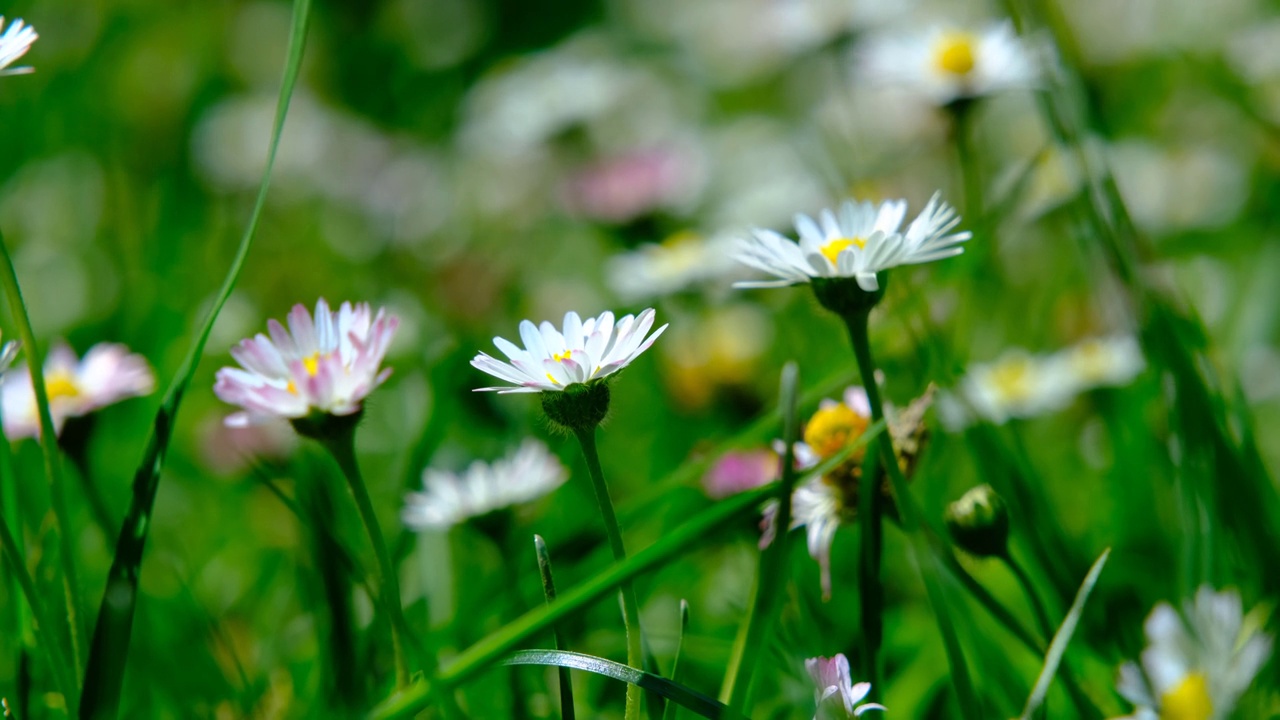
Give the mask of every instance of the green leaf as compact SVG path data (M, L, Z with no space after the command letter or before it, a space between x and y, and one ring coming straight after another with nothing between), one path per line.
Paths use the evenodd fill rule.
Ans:
M1051 681L1056 672L1068 644L1077 626L1087 600L1109 556L1109 547L1096 560L1086 576L1077 593L1074 601L1063 622L1055 634L1045 657L1044 666L1028 699L1020 720L1030 720L1032 713L1036 711L1043 702Z
M140 464L134 476L131 502L116 547L99 611L91 647L80 714L81 718L117 718L132 627L137 603L138 581L143 552L151 523L151 514L179 406L219 313L232 291L247 257L263 208L289 103L298 75L304 50L311 0L294 0L288 53L265 167L255 203L235 257L216 298L161 402Z
M688 602L684 599L680 600L680 625L675 654L672 665L671 678L672 682L680 682L680 662L684 637L688 627L689 617L689 609ZM676 720L680 705L675 702L668 702L663 715L663 720Z
M727 706L703 694L660 676L632 668L624 664L584 654L550 650L525 650L516 652L503 661L503 665L548 665L583 670L632 684L660 695L706 718L736 719L744 717Z

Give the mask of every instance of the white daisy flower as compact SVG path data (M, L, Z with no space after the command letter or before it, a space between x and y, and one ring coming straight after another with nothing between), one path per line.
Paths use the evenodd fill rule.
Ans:
M661 243L650 243L612 257L606 265L606 280L617 295L625 301L630 302L673 294L701 284L740 274L741 268L732 254L736 239L724 236L706 238L692 232L686 231L675 234Z
M217 372L214 392L225 402L240 406L244 411L227 417L226 423L231 426L244 426L268 418L301 419L314 412L340 416L352 415L360 411L362 400L391 375L391 368L379 369L398 325L398 319L380 308L375 316L367 303L352 304L345 301L337 311L331 311L326 300L317 301L314 320L305 305L295 305L288 317L289 330L273 319L268 322L269 337L262 334L241 341L230 353L242 367L224 367Z
M23 19L17 18L0 35L0 76L31 73L34 69L30 67L8 67L27 52L38 36L33 27L24 24ZM0 14L0 28L4 28L4 17Z
M1258 618L1244 615L1240 595L1232 590L1217 592L1203 585L1181 615L1168 603L1159 603L1147 618L1144 627L1148 645L1141 655L1141 664L1127 663L1120 669L1117 691L1137 707L1129 718L1136 720L1159 720L1163 718L1200 718L1214 720L1231 717L1236 704L1271 655L1273 639L1260 631Z
M528 438L515 453L491 464L475 461L461 474L427 468L423 475L424 492L409 493L406 497L406 503L401 516L404 524L412 530L447 529L473 518L514 505L531 501L549 493L565 482L568 472L555 456L540 442Z
M1017 35L1011 23L1003 22L975 31L953 28L934 27L913 35L890 35L869 39L858 55L863 71L871 80L913 89L941 106L960 99L978 97L1012 89L1035 87L1040 72L1033 54Z
M68 345L58 343L51 349L44 363L44 381L55 431L59 433L68 418L82 416L127 398L146 395L154 391L155 378L145 358L131 352L122 344L102 343L93 346L81 360ZM3 376L2 399L4 434L11 440L40 436L40 417L29 368L21 366ZM7 342L2 353L6 362L11 362L17 345Z
M888 710L884 706L877 703L867 703L859 704L870 692L871 684L867 682L853 683L847 658L841 653L831 658L819 657L806 659L805 665L806 669L816 685L817 712L813 720L845 720L849 718L858 717L870 710Z
M1138 340L1129 334L1116 336L1089 338L1054 355L1049 361L1080 391L1103 387L1113 387L1127 385L1145 369L1145 362Z
M587 383L607 377L624 368L650 347L666 328L665 324L650 335L656 312L650 307L636 316L626 315L615 323L613 313L609 311L583 321L575 311L565 315L562 331L544 320L539 327L525 319L519 326L523 350L502 337L494 337L494 343L511 362L502 362L481 351L471 362L472 366L514 385L479 388L475 391L495 391L501 394L563 391L569 385Z
M824 208L817 221L803 214L796 214L795 225L800 241L794 242L771 230L755 228L750 238L740 241L737 257L743 263L777 276L777 280L737 282L734 287L776 287L809 282L815 278L853 277L863 291L874 292L879 289L877 272L902 265L925 263L960 254L964 250L957 245L971 238L970 232L946 234L959 223L959 217L953 208L940 200L940 194L935 194L918 217L904 231L900 232L907 208L906 200L886 201L877 206L869 202L844 201L838 215Z
M841 490L819 478L813 478L794 488L792 495L792 514L789 530L805 527L808 553L819 565L822 596L825 601L832 597L832 589L830 555L836 531L841 524L848 521ZM775 499L766 505L761 523L762 533L760 544L761 550L771 544L776 534L778 503Z
M1101 387L1121 386L1130 383L1146 366L1137 340L1130 335L1086 339L1073 346L1050 355L1034 355L1018 348L1007 350L993 363L972 365L954 393L944 399L939 411L945 426L953 430L963 429L977 417L999 425L1011 418L1028 418L1062 409L1081 393Z

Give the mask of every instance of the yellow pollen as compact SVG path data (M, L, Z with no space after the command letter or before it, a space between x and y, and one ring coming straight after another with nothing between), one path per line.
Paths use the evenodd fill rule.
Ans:
M307 357L303 358L303 363L308 375L314 377L318 372L318 367L320 359L320 353L318 352Z
M971 33L951 32L943 35L935 46L934 62L939 70L958 76L966 76L973 71L976 63L975 56L976 39Z
M859 437L869 425L869 420L859 415L843 403L820 409L810 418L804 432L804 440L818 456L825 460L835 455Z
M55 372L45 377L45 387L48 400L51 402L58 398L75 398L81 394L73 376L69 373L63 372Z
M1033 392L1033 382L1034 378L1031 359L1023 357L1014 357L1003 361L993 368L991 374L991 380L992 384L999 395L1007 399L1018 400L1030 397Z
M561 353L553 354L552 358L558 362L562 362L571 358L571 350L566 350Z
M1160 699L1159 720L1210 720L1213 711L1211 699L1209 695L1207 679L1203 673L1195 672L1189 674L1177 685L1165 693Z
M286 389L290 393L296 395L298 391L295 383L291 380L289 380Z
M837 238L826 243L820 250L823 256L827 258L833 265L836 265L838 257L842 251L854 245L860 249L865 248L866 242L866 238Z
M558 386L562 384L554 377L550 373L546 373L547 380Z

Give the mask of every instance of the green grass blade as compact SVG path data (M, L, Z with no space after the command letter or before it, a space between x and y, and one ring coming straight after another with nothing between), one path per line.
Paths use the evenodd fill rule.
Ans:
M535 534L534 539L535 550L542 584L546 601L549 606L556 598L556 592L549 554L545 542L541 536ZM575 720L576 716L574 706L571 678L568 668L562 666L558 673L561 702L561 714L562 720ZM565 650L566 644L557 626L553 625L552 629L555 646L557 650Z
M689 615L689 608L687 600L681 598L680 605L680 625L675 654L673 660L670 679L674 682L680 682L680 663L684 637L688 629ZM663 715L663 720L677 720L680 704L673 702L668 702Z
M579 653L548 650L525 650L515 652L502 663L506 665L549 665L583 670L632 684L660 695L706 718L743 718L740 713L710 697L665 678L609 660Z
M1021 716L1021 720L1030 720L1032 715L1043 702L1051 681L1056 672L1068 644L1077 626L1087 600L1109 556L1109 547L1097 559L1086 576L1077 593L1074 601L1063 622L1055 634L1045 658L1044 665Z
M464 651L438 675L438 681L447 686L456 686L484 670L523 640L543 630L587 604L598 600L625 582L675 557L685 554L712 538L717 531L757 512L759 504L776 492L778 485L774 483L723 500L667 534L655 544L630 556L626 562L613 565L561 595L554 603L528 612ZM370 712L370 718L394 718L412 715L428 705L432 690L427 682L420 680L403 691L394 694Z
M70 657L74 674L78 676L83 663L80 637L81 605L67 518L66 502L60 460L43 371L44 359L38 350L34 334L13 263L2 234L0 234L0 250L4 263L0 278L26 354L37 404L41 430L40 443L53 513L52 532L56 533L59 549L61 578L64 594L64 609L70 643ZM72 687L73 694L66 698L69 710L76 708L78 688Z
M754 598L744 622L746 631L729 662L726 685L720 697L729 696L728 706L739 712L747 712L751 684L757 663L768 639L782 592L787 582L792 495L796 482L794 462L794 445L798 432L796 403L798 390L798 366L790 361L782 371L779 406L783 414L783 436L785 447L781 467L781 481L777 490L778 509L775 518L774 542L761 554Z
M310 0L295 0L286 63L274 121L267 159L255 204L235 257L216 298L161 402L142 460L134 476L131 503L120 533L99 612L91 647L80 714L81 718L113 718L117 716L135 609L139 575L143 552L150 525L151 513L177 412L218 314L229 297L247 257L264 206L281 133L302 60L310 11Z

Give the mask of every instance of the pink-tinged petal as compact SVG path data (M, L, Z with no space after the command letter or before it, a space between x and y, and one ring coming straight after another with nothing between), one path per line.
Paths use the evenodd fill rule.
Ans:
M865 388L858 386L849 386L846 390L843 397L843 404L854 411L858 415L865 418L871 418L871 410L868 397Z
M287 318L290 333L293 338L298 353L304 357L320 351L320 346L318 341L316 324L313 320L307 307L301 304L297 304L291 310ZM326 315L321 315L321 304L317 303L317 319L323 324Z
M259 334L254 338L246 339L231 348L230 352L233 358L246 369L259 374L277 377L284 377L288 372L283 359L277 349L265 335Z
M529 379L528 374L523 372L512 366L501 362L487 355L481 353L471 360L471 365L481 371L506 381L517 384L521 384Z
M268 320L268 333L273 343L284 359L286 363L301 356L295 342L282 325L274 319Z

